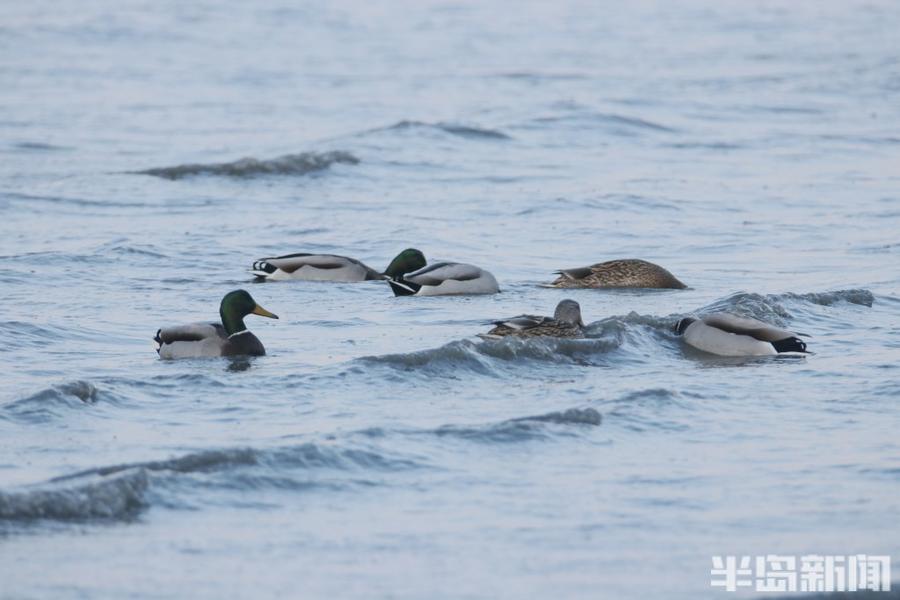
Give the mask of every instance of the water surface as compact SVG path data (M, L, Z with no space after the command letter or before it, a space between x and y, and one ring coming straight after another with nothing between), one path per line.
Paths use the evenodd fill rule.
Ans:
M709 596L711 554L898 554L900 383L900 103L900 11L893 2L548 4L402 2L378 7L352 1L301 7L289 3L37 2L5 5L0 23L0 355L0 595L15 597L192 597L693 598ZM394 298L384 284L253 284L245 271L260 256L302 251L348 253L379 269L404 247L420 247L429 258L473 262L494 272L504 292L490 297ZM158 361L150 340L159 326L214 318L223 293L242 286L282 320L247 319L270 353L255 359ZM715 310L739 312L808 334L814 356L804 359L725 360L689 352L670 331L678 317ZM555 271L623 256L662 263L690 287L682 291L563 291L540 288ZM576 298L591 326L586 341L479 341L490 319L550 311L564 297Z

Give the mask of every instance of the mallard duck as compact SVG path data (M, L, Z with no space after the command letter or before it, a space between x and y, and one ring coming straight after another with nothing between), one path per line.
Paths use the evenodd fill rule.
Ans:
M550 284L551 287L566 288L658 288L683 289L687 287L665 269L655 264L639 259L620 259L595 264L587 267L568 269L557 271L560 276Z
M371 280L380 280L395 276L424 267L426 263L424 256L418 250L410 248L403 251L394 259L384 273L380 273L356 259L340 255L299 253L260 259L254 262L250 272L259 278L269 281L295 280L345 282L355 282ZM403 267L409 271L400 271Z
M221 323L197 323L158 329L154 341L158 344L157 351L160 357L164 359L250 355L258 356L265 355L265 348L258 338L246 328L243 318L250 314L254 314L275 319L279 318L257 304L250 294L244 290L237 290L224 295L220 305Z
M524 315L505 320L494 322L495 327L480 337L489 338L498 338L507 336L528 337L541 337L579 338L583 337L583 323L579 304L572 299L566 299L559 302L557 306L553 317Z
M767 356L788 353L807 353L806 344L794 333L755 319L737 316L729 313L714 313L698 319L692 318L681 319L675 326L675 334L682 335L688 345L708 353L730 357L753 356Z
M407 296L411 295L422 296L450 295L491 294L499 292L499 286L495 278L491 273L471 264L448 262L439 262L412 272L404 271L399 275L385 272L390 276L388 282L396 296Z

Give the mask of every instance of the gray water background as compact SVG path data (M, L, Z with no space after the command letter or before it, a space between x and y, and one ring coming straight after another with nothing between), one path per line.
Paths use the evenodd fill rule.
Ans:
M467 3L89 2L3 2L0 8L0 473L0 596L17 598L310 597L422 598L719 598L709 587L710 555L889 553L899 557L900 397L900 5L894 2ZM255 257L300 251L348 253L379 269L404 247L419 246L429 258L471 262L492 270L504 290L499 296L395 299L384 284L252 284L246 270ZM242 286L282 320L247 319L270 353L253 360L158 361L150 340L161 325L215 318L222 294ZM678 317L721 308L803 331L815 355L805 359L721 360L689 352L669 330ZM663 264L691 287L683 291L561 291L541 288L555 269L635 256ZM565 296L580 301L591 338L582 342L483 342L474 337L493 318L550 311Z

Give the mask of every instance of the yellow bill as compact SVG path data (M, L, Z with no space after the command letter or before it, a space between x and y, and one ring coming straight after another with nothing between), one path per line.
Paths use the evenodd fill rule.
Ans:
M261 316L276 319L280 318L278 316L268 311L262 307L257 304L252 312L254 314Z

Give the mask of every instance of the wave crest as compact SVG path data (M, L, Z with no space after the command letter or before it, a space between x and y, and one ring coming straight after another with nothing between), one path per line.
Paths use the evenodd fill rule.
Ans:
M53 484L21 492L0 492L0 520L14 521L44 519L61 520L110 519L123 519L132 517L145 506L144 495L148 487L148 473L142 469L133 469L111 478L94 477L70 486Z
M432 372L460 368L487 375L496 374L496 370L505 364L525 360L593 366L600 364L598 357L613 351L619 347L620 339L583 339L577 340L552 338L522 339L508 337L500 340L484 340L476 342L468 339L454 341L440 347L413 352L362 357L359 361L381 364L404 370L426 369Z
M387 127L371 130L371 132L392 131L429 130L465 138L476 139L508 140L512 138L502 131L463 124L443 122L431 123L413 120L404 120Z
M80 408L86 405L95 404L102 398L112 398L100 390L92 383L82 380L61 383L40 391L30 396L13 401L0 408L0 416L24 422L46 422L60 414L60 409Z
M825 292L803 293L788 293L764 295L745 292L739 292L710 304L699 311L700 315L715 312L732 312L775 324L782 327L786 326L786 320L793 317L783 303L790 302L798 302L826 306L831 306L842 302L871 307L874 301L874 296L868 289L851 289Z
M572 435L572 433L548 429L548 425L560 425L599 426L602 422L602 416L597 410L589 408L572 408L562 411L556 411L543 414L510 419L499 423L483 426L468 426L446 425L433 431L434 435L455 437L478 442L516 442L549 437L556 435Z
M163 460L129 463L93 468L54 478L44 483L27 487L20 491L0 491L0 521L47 519L58 520L128 518L152 504L174 507L182 506L183 497L199 488L237 489L243 492L267 488L303 491L316 486L336 487L369 482L355 479L357 473L401 471L418 467L420 463L403 457L387 455L363 448L337 447L328 444L305 443L297 445L270 449L236 448L195 452ZM313 472L322 470L331 471L326 477L317 477ZM349 474L344 478L335 477L334 471Z
M866 289L851 289L847 290L840 290L828 292L796 294L792 293L787 293L779 295L780 298L794 300L800 300L814 304L825 306L831 306L843 302L869 307L873 306L874 300L874 294L870 291Z
M268 175L302 175L326 169L335 164L344 164L355 165L361 161L349 152L339 151L321 153L313 152L286 155L268 160L261 160L250 157L231 162L204 164L188 164L169 167L155 168L133 172L135 173L155 176L171 180L175 180L198 175L207 175L246 178Z
M558 424L578 424L598 426L602 423L602 416L596 409L590 408L571 408L566 410L547 413L540 415L516 418L511 420L514 422L546 422Z

